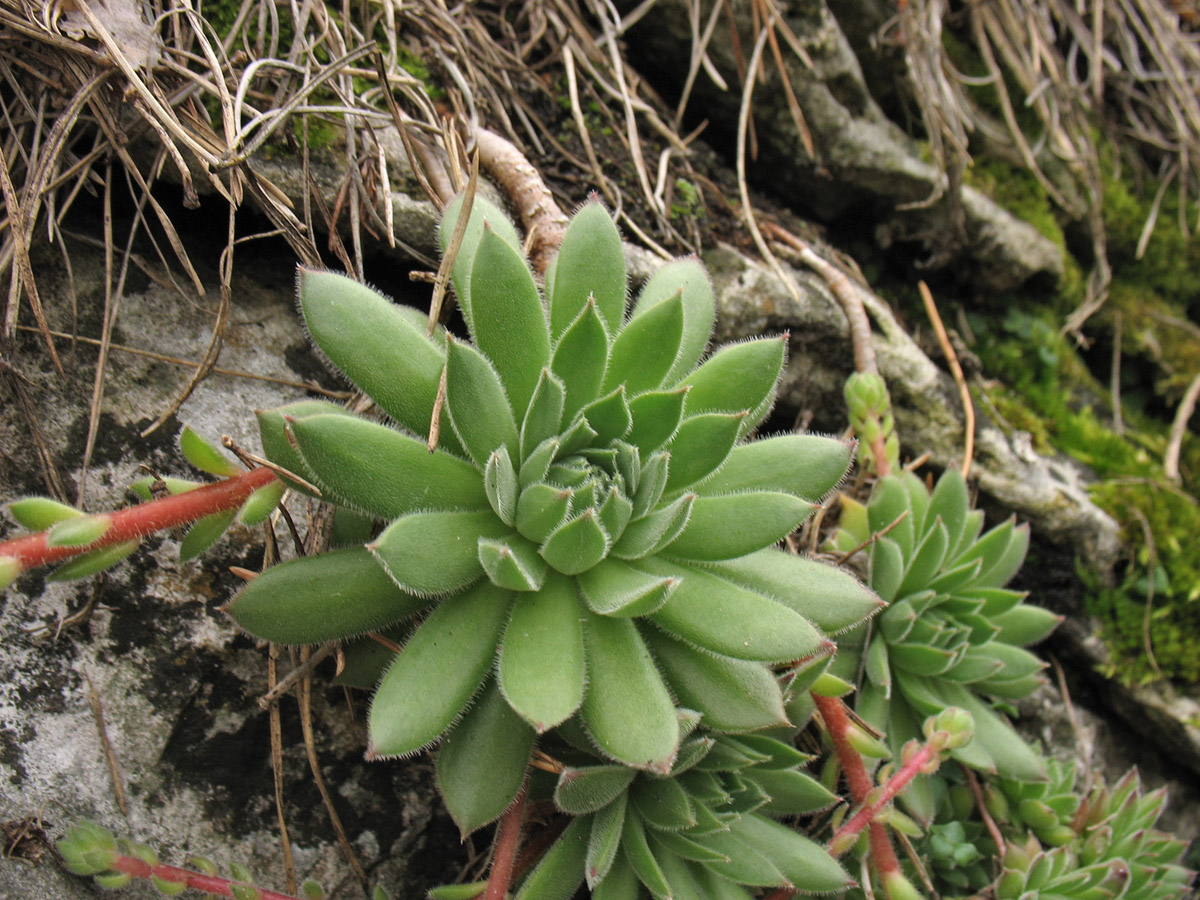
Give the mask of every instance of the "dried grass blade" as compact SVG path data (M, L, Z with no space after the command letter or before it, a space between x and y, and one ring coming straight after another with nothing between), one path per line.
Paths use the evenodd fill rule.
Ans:
M219 355L232 303L232 281L237 207L231 204L229 208L228 221L227 244L220 261L220 298L217 316L207 349L188 382L170 407L161 414L155 422L141 432L143 438L154 432L169 420L190 396L200 382L207 377L215 364ZM231 180L237 177L237 172L231 174Z
M440 318L452 268L456 259L470 219L477 190L480 163L478 150L472 158L470 174L464 193L463 202L446 250L439 265L434 282L427 329L427 335L432 336Z
M779 262L766 243L759 229L750 200L746 172L746 146L755 77L767 40L767 27L763 27L760 31L754 47L744 83L738 119L737 136L736 170L743 215L756 247L796 302L803 303L793 279L786 274Z
M0 187L9 215L9 235L17 267L11 281L3 318L3 337L6 343L11 340L15 330L22 286L29 297L30 306L53 363L60 376L65 377L65 372L50 334L29 255L28 239L32 229L32 223L27 222L24 211L17 197L5 154L0 153Z

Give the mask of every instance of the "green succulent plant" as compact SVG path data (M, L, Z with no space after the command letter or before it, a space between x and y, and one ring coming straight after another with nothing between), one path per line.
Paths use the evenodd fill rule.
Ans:
M854 452L847 442L811 435L784 435L748 442L745 436L767 416L784 361L786 337L765 337L721 347L702 363L715 315L708 275L694 258L667 264L646 282L626 319L626 274L619 232L600 203L587 203L571 222L541 294L514 228L501 211L476 196L451 272L471 341L440 332L428 337L423 323L376 292L340 274L300 270L299 304L316 347L392 420L387 425L316 400L258 413L264 449L292 486L385 525L363 544L283 563L254 579L227 609L238 624L263 639L295 645L347 639L421 617L377 684L369 716L370 757L416 753L446 737L437 763L441 788L456 819L466 832L500 816L520 787L535 737L571 720L606 761L662 775L675 771L683 738L677 705L698 712L707 728L744 732L786 723L783 694L770 666L831 653L828 635L847 629L880 607L880 600L847 572L774 548L842 478ZM449 244L462 208L461 198L448 209L441 236Z
M1032 832L1023 843L1010 843L1004 853L1002 874L996 885L996 900L1109 900L1172 900L1186 892L1194 873L1178 864L1187 843L1153 828L1165 807L1166 795L1162 789L1143 795L1138 774L1133 769L1113 787L1100 786L1090 793L1083 805L1083 812L1075 826L1075 840L1046 851Z
M1043 845L1060 846L1075 840L1077 833L1071 824L1081 805L1081 798L1075 791L1077 767L1051 759L1046 766L1047 780L1039 782L1022 781L1010 778L1000 779L999 788L989 785L985 798L995 816L1032 832Z
M866 506L844 497L840 529L831 540L832 549L847 553L866 548L869 584L890 606L884 613L841 641L835 670L848 680L860 682L856 709L864 719L886 733L893 752L918 734L922 719L950 705L969 710L976 723L976 739L952 754L961 762L980 770L1034 782L1046 778L1041 759L994 709L990 699L1001 701L1023 698L1039 684L1043 662L1022 648L1044 638L1060 620L1055 614L1023 602L1025 594L1005 588L1024 560L1028 545L1028 529L1009 520L982 534L983 512L971 508L965 482L958 470L946 470L932 491L912 473L880 478ZM933 818L935 800L927 779L918 779L904 798L908 808L926 823Z
M839 799L800 768L810 760L789 743L761 734L735 736L698 730L684 738L673 769L665 775L612 765L597 757L581 731L563 733L573 743L554 754L571 762L559 775L552 795L557 808L576 816L516 895L523 899L543 896L544 883L561 872L574 872L573 885L560 896L569 896L584 880L595 898L669 897L744 900L754 887L800 887L807 892L844 891L853 881L821 846L770 817L810 813L832 806Z

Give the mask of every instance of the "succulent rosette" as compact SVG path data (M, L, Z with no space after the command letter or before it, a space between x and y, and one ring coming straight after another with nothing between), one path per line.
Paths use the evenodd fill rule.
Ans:
M571 747L551 747L556 758L571 761L559 773L553 793L554 805L575 817L559 839L527 877L517 897L543 897L545 882L567 876L559 895L568 897L584 880L595 898L678 897L747 900L750 887L802 887L805 892L828 893L844 890L853 883L845 871L819 844L774 820L773 816L811 814L834 805L839 799L802 769L812 759L796 750L792 743L766 734L730 735L699 730L685 735L672 770L666 774L641 771L599 760L580 731L565 728L560 736L571 741ZM685 730L697 722L694 716L685 721Z
M299 303L315 345L391 419L388 425L317 400L259 413L264 449L292 486L387 524L363 545L283 563L258 576L229 606L233 619L256 636L288 644L342 640L422 616L377 684L369 716L370 756L416 753L448 734L438 764L443 793L465 831L497 817L517 792L537 733L575 722L605 760L661 774L672 772L683 737L677 705L698 712L707 727L745 732L786 722L783 694L770 666L831 652L828 635L850 627L880 607L878 598L848 573L775 548L843 478L854 449L844 441L812 435L781 435L750 442L745 437L769 412L786 353L786 337L766 337L723 346L703 361L714 319L714 297L704 268L693 258L667 264L644 284L628 317L625 261L618 231L602 204L590 202L574 217L540 291L515 229L500 210L476 196L451 271L470 341L440 331L431 337L417 315L341 274L300 270ZM452 242L463 200L448 207L441 239ZM432 453L430 431L435 420L441 427Z
M1164 789L1143 794L1137 771L1131 770L1113 787L1101 786L1093 789L1082 805L1085 814L1074 817L1074 839L1046 851L1032 832L1022 843L1009 842L1003 857L1003 871L994 888L997 900L1095 900L1172 900L1188 893L1195 873L1179 864L1188 844L1154 828L1165 807L1166 795Z
M993 708L994 703L1023 698L1039 685L1045 664L1023 647L1043 639L1061 620L1051 612L1024 602L1026 594L1005 587L1025 560L1029 539L1028 528L1008 520L983 533L984 513L971 508L965 482L958 470L949 469L931 490L912 473L880 478L866 506L844 497L841 524L830 545L845 553L864 548L868 556L868 581L890 608L842 642L835 669L852 681L862 672L856 707L865 720L887 733L893 753L919 733L922 720L951 705L966 709L975 717L976 739L952 754L965 765L1017 779L1039 781L1047 778L1040 757ZM916 779L905 797L906 804L926 823L932 819L935 803L926 777Z

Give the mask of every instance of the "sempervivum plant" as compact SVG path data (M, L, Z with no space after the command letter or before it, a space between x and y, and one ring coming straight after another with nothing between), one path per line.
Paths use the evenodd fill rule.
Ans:
M843 869L820 846L770 817L811 813L831 806L838 798L799 768L810 760L790 744L765 735L728 735L700 730L685 737L671 772L665 775L616 766L596 757L581 732L564 731L574 745L556 750L555 756L573 763L561 768L552 798L558 808L576 817L528 878L517 896L540 896L541 884L554 873L572 871L576 887L585 880L597 899L641 896L743 900L749 895L743 886L801 887L807 892L826 893L845 889L851 882Z
M1023 602L1025 594L1004 587L1023 563L1028 545L1028 528L1007 521L982 534L983 512L971 509L964 478L954 469L946 471L931 492L913 473L881 478L866 506L845 498L840 529L831 544L845 553L867 546L870 584L891 607L844 643L837 664L842 675L854 679L863 670L856 708L862 717L885 732L894 751L919 733L919 722L949 705L964 708L974 716L977 739L953 752L956 759L970 766L1017 779L1042 780L1046 776L1039 756L984 699L1013 700L1026 696L1038 685L1044 664L1022 647L1044 638L1058 622L1058 616ZM927 822L932 818L934 801L927 782L918 781L905 797L909 807Z
M1075 839L1047 852L1032 833L1021 843L1009 843L1003 858L1004 871L995 886L997 900L1107 900L1112 897L1127 900L1172 900L1187 892L1194 873L1178 864L1187 844L1153 828L1165 807L1166 795L1163 789L1142 795L1138 773L1133 769L1113 787L1098 787L1089 794L1074 827Z
M838 440L802 434L743 440L768 412L784 361L786 338L768 337L722 347L702 363L715 313L707 274L694 259L668 264L647 282L626 319L626 273L619 234L603 206L590 202L574 217L540 292L514 227L497 208L476 197L468 223L456 230L462 198L448 208L442 239L461 241L451 270L470 340L427 330L378 293L338 274L301 270L299 302L315 345L392 420L386 425L314 400L259 414L264 448L294 486L386 524L366 545L283 563L258 576L229 607L236 622L264 639L291 644L340 640L423 615L377 685L369 716L370 756L399 756L429 747L454 726L438 760L442 791L464 831L502 814L520 786L535 736L574 718L605 760L661 774L673 771L682 738L677 702L717 728L747 731L785 722L784 699L769 666L830 652L826 634L850 627L880 606L877 598L848 574L774 548L843 477L853 448Z

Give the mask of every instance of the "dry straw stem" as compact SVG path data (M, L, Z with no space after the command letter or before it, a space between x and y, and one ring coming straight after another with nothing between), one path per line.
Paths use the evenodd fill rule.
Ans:
M970 391L958 358L942 320L931 292L925 282L921 281L918 286L926 312L934 329L940 347L953 376L959 391L964 414L965 443L961 471L965 480L969 475L973 459L975 439L975 413Z
M101 698L89 676L85 672L85 680L87 684L87 699L95 720L98 734L110 774L118 807L123 815L129 817L129 806L119 765L113 745L108 733Z
M1200 397L1200 374L1197 374L1190 383L1178 407L1172 426L1164 459L1164 471L1168 479L1177 484L1181 483L1180 467L1180 458L1183 439L1187 431L1187 427Z
M758 226L750 199L746 173L746 147L753 95L753 90L760 60L769 35L769 26L764 26L759 32L751 57L744 83L738 119L736 163L737 177L743 217L759 252L797 303L801 302L799 292L792 278L787 275L766 242Z
M871 327L858 287L846 274L817 254L807 242L778 225L768 222L764 227L770 237L784 244L796 252L797 258L821 277L840 305L847 320L854 357L856 371L863 373L879 374L871 335Z
M278 704L271 704L268 710L272 768L275 804L288 893L295 894L297 886L295 861L284 811L285 793L283 760L282 753L282 728L280 710ZM271 644L268 649L268 665L267 676L269 689L274 690L278 687L277 676L277 664L281 649L279 645Z

